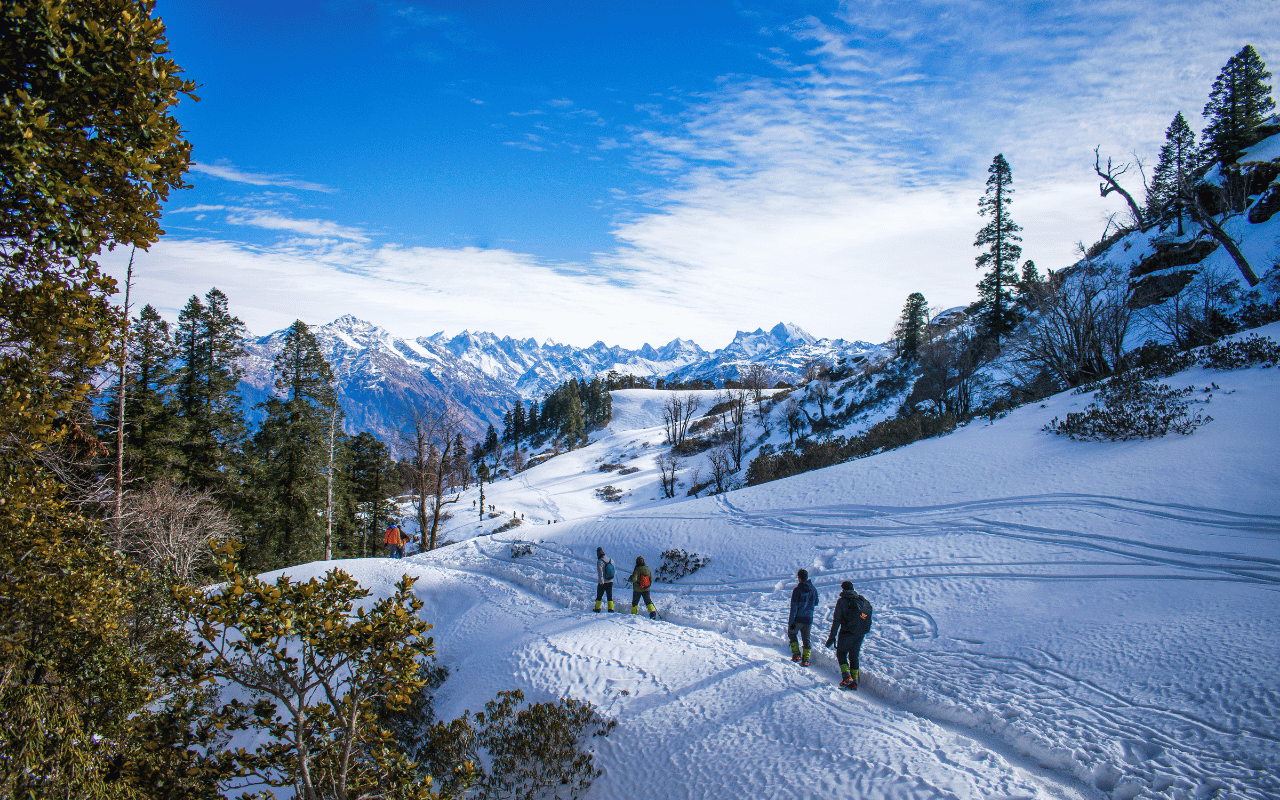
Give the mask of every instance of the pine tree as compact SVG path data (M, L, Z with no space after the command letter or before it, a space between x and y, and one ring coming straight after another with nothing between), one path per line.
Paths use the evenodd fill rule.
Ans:
M308 326L297 320L284 334L281 350L274 359L275 395L259 405L267 414L251 445L258 462L254 483L257 491L254 516L257 532L243 552L248 564L263 571L314 559L320 552L324 520L329 428L336 404L332 372Z
M570 450L577 444L585 439L585 428L581 401L578 392L578 383L572 380L565 385L565 411L559 432L565 439Z
M525 414L523 402L518 400L513 410L514 440L518 448L519 442L527 436Z
M161 477L177 477L180 473L182 460L180 445L183 438L183 426L174 404L174 391L177 380L174 364L177 353L168 324L151 305L146 305L132 325L133 331L130 337L126 397L125 458L129 474L151 481Z
M979 319L984 333L995 337L997 342L1015 328L1018 318L1010 297L1017 283L1015 266L1022 253L1018 233L1021 229L1009 216L1009 206L1012 201L1012 171L1002 154L997 154L990 165L986 191L979 203L979 214L991 219L978 233L973 246L988 248L976 258L977 269L987 268L988 272L978 284L981 307Z
M1158 162L1154 171L1147 197L1147 217L1153 220L1176 214L1178 225L1178 235L1184 235L1184 220L1187 210L1187 193L1193 183L1193 175L1201 164L1201 155L1195 144L1195 136L1180 111L1167 128L1165 144L1161 148Z
M494 426L490 424L487 430L483 448L486 455L492 455L498 451L500 444L500 439Z
M194 295L180 314L177 335L177 343L181 365L177 387L178 400L185 427L183 450L186 478L194 487L227 493L230 489L230 467L237 458L245 436L245 427L240 398L236 391L243 371L238 361L243 355L244 325L238 318L230 314L226 295L214 287L206 294L204 304Z
M1241 151L1257 141L1257 128L1264 122L1266 114L1275 107L1271 94L1271 86L1266 82L1271 76L1252 45L1247 45L1228 61L1213 84L1209 100L1202 114L1208 121L1202 135L1206 159L1227 165L1235 162Z
M925 326L928 321L929 311L926 299L921 293L916 292L908 296L895 331L895 338L900 355L909 358L915 357L923 340Z

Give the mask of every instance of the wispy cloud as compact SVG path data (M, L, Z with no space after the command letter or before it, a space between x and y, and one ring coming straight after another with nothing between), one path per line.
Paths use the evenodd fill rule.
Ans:
M228 214L227 221L233 224L252 226L265 229L287 231L314 237L337 238L357 242L369 242L369 237L366 232L358 228L340 225L331 221L315 219L295 219L270 211L244 210L244 212Z
M228 163L220 162L213 164L195 163L191 164L191 171L230 181L258 186L278 186L325 193L334 193L338 190L322 184L300 180L286 176L269 174L255 173L240 169Z
M193 213L201 216L207 212L226 211L225 221L230 224L255 227L270 230L286 231L312 237L321 237L325 239L342 239L355 242L368 242L370 238L366 231L326 220L293 218L276 211L240 206L209 204L201 204L169 210L169 214L180 214Z

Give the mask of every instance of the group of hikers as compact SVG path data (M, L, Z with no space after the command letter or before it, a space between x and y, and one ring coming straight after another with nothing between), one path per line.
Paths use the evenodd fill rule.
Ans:
M841 592L836 602L830 631L824 646L835 647L842 678L840 684L841 689L857 690L860 673L859 656L862 643L872 624L872 608L868 600L856 592L851 582L846 580L841 583ZM793 662L799 662L802 667L810 666L811 643L810 634L819 595L804 568L797 572L798 583L792 590L787 631Z
M391 558L403 558L406 553L407 547L415 541L415 537L403 532L395 522L391 522L388 526L384 535L384 543L388 548L388 553Z
M860 675L859 656L864 637L871 629L873 609L868 600L855 591L850 581L842 581L840 594L835 604L832 623L825 647L834 647L841 674L840 689L857 690ZM804 667L810 666L811 646L811 629L820 597L805 568L797 572L798 581L791 594L787 631L793 661ZM652 572L643 557L637 556L633 573L623 580L632 586L631 614L639 614L640 600L644 601L651 619L657 619L656 609L651 598ZM613 584L616 574L615 566L602 547L597 547L597 586L594 612L601 612L603 603L607 598L607 610L614 613Z
M637 556L633 573L623 580L632 585L633 594L631 606L631 614L638 614L640 600L644 600L651 619L657 619L656 610L651 598L651 589L653 577L651 568L645 564L643 557ZM602 610L602 602L607 596L607 608L609 612L615 611L613 596L613 583L615 576L615 566L602 548L597 547L597 590L594 611L598 613Z

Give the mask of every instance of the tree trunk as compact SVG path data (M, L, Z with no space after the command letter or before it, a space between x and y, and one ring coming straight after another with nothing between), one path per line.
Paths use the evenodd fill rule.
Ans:
M118 552L122 548L123 528L123 469L124 447L125 393L127 359L127 347L129 328L129 300L133 262L137 248L133 248L127 268L124 302L124 325L120 347L118 397L116 435L116 455L114 473L114 506L115 548Z

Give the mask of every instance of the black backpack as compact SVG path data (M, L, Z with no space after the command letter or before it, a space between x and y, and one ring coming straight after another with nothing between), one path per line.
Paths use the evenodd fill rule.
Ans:
M855 624L861 623L861 628L864 633L870 630L872 622L873 610L872 606L866 598L860 595L855 595L854 600L854 605L857 616L855 620Z

